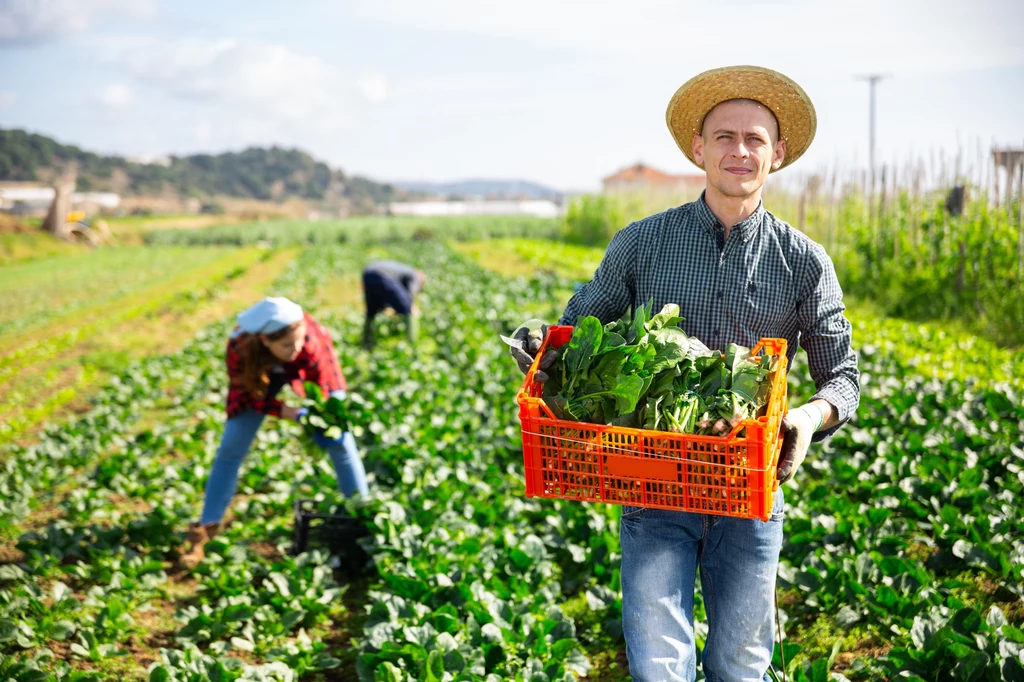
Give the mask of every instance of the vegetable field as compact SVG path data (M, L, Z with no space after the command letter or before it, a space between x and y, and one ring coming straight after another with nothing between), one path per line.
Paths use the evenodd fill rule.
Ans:
M482 267L496 260L487 242L452 246L425 238L381 246L332 242L298 252L269 251L251 269L280 257L290 262L261 290L307 303L331 331L354 398L349 413L370 480L370 498L345 502L336 491L329 459L307 454L297 425L267 420L243 467L227 530L208 546L208 559L190 574L174 568L187 523L196 517L224 419L223 343L231 326L227 310L174 352L148 354L111 373L84 409L20 434L0 451L0 679L28 680L487 680L626 680L628 673L620 627L618 507L525 498L515 396L521 376L500 339L527 318L557 319L581 268L565 254L546 260L537 242L506 254L504 271ZM776 651L777 670L783 653L791 680L1024 680L1024 370L1014 354L977 338L934 327L877 318L866 311L851 311L864 382L860 412L832 440L813 449L786 494L785 542L779 574L779 602L786 637ZM430 278L419 303L423 316L418 348L410 349L397 323L382 320L381 341L371 354L359 349L362 310L358 298L338 295L342 274L356 274L372 250L420 266ZM374 569L364 575L335 571L328 553L317 548L292 556L293 505L308 497L320 511L343 511L366 521ZM789 381L793 401L809 398L814 388L799 355ZM577 248L577 258L595 258L595 252Z
M91 253L79 252L2 265L0 275L0 443L7 441L70 406L86 410L84 398L105 381L118 374L131 359L177 348L201 328L223 317L228 308L249 289L263 290L295 254L287 252L275 253L260 249L111 248Z
M240 246L260 243L278 245L303 244L334 244L339 243L360 245L438 238L461 241L507 237L526 238L554 238L559 232L559 225L553 219L528 216L492 216L485 219L468 216L438 218L401 216L392 217L365 216L342 220L328 220L315 222L279 220L255 224L218 226L201 230L189 229L167 229L149 232L144 240L151 245L229 245Z

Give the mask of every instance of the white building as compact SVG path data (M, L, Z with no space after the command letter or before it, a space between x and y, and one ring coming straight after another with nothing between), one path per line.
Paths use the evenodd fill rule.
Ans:
M115 209L120 206L121 200L119 194L108 192L77 192L72 194L72 201L73 205L84 204L92 204L104 209Z
M541 217L556 217L561 214L561 207L549 200L477 200L475 201L434 201L412 202L394 202L389 205L389 212L393 215L428 216L508 215L531 215Z
M0 210L9 210L16 204L21 204L29 208L40 209L44 210L49 207L55 195L55 188L49 187L10 183L11 184L0 184ZM72 207L87 206L111 210L120 207L121 200L119 194L108 192L74 192L72 196Z

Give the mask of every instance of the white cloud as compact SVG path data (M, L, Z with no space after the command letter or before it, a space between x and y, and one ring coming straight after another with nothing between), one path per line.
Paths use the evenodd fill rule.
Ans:
M121 110L130 108L135 102L135 96L133 90L125 84L119 83L112 83L103 88L99 96L100 103L110 109Z
M956 0L868 0L858 3L794 0L783 2L710 4L699 0L634 0L630 2L583 0L526 0L486 3L486 10L480 0L449 0L443 3L425 3L420 0L371 0L360 4L357 11L367 18L419 28L521 39L540 44L611 55L645 56L649 68L671 66L687 73L725 64L797 65L811 72L835 71L845 76L866 70L888 69L908 73L955 71L1024 65L1024 41L1020 40L1019 27L1024 19L1024 4L1016 0L977 0L971 4Z
M200 145L205 145L210 143L213 137L213 125L208 121L203 120L196 123L192 126L190 131L195 142Z
M472 77L446 76L442 75L425 78L419 78L406 83L400 83L389 90L390 96L395 99L412 98L418 99L427 96L439 95L444 97L502 93L508 90L510 83L490 77Z
M285 46L230 40L207 42L192 39L172 42L139 44L120 51L113 59L141 82L174 96L246 112L254 117L306 122L330 126L335 126L349 119L353 112L366 104L384 99L387 93L387 79L378 75L358 78L317 57L299 53Z
M125 128L118 144L127 145L128 130L138 131L138 140L131 143L133 154L140 151L176 153L209 152L258 145L280 144L297 146L323 158L323 145L345 143L370 120L369 111L389 106L392 85L384 74L368 69L355 71L337 67L322 58L300 52L301 48L252 41L183 39L161 42L148 38L120 36L95 47L102 68L120 74L118 87L108 86L96 100L107 107L132 106L134 116L121 119Z
M383 102L388 97L388 84L387 80L383 75L377 74L370 74L360 79L359 84L360 89L366 99L372 102Z
M117 17L126 15L139 16L152 16L156 9L156 0L0 0L0 43L37 42L83 32L94 26L98 18Z

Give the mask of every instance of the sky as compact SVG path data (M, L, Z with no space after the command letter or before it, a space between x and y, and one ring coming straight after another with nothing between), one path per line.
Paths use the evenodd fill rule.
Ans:
M678 86L706 68L751 63L781 71L800 84L816 104L818 133L805 157L782 173L865 167L868 155L868 86L858 75L887 74L877 87L877 153L880 163L962 156L970 166L993 146L1024 146L1024 0L706 0L627 0L619 3L596 0L288 0L0 0L0 128L25 128L92 151L142 157L235 150L256 145L296 146L337 168L383 181L519 178L570 191L598 188L602 177L639 160L673 174L696 171L676 147L665 125L665 107Z

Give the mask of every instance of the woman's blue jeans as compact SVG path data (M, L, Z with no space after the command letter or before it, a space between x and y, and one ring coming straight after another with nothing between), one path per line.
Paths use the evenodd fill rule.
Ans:
M200 522L204 524L221 522L237 487L239 469L264 418L263 414L248 410L227 420L222 438L206 485L204 504ZM333 441L318 438L318 443L328 451L337 476L339 489L347 498L358 492L363 496L368 493L365 471L352 434L346 431L340 439Z

